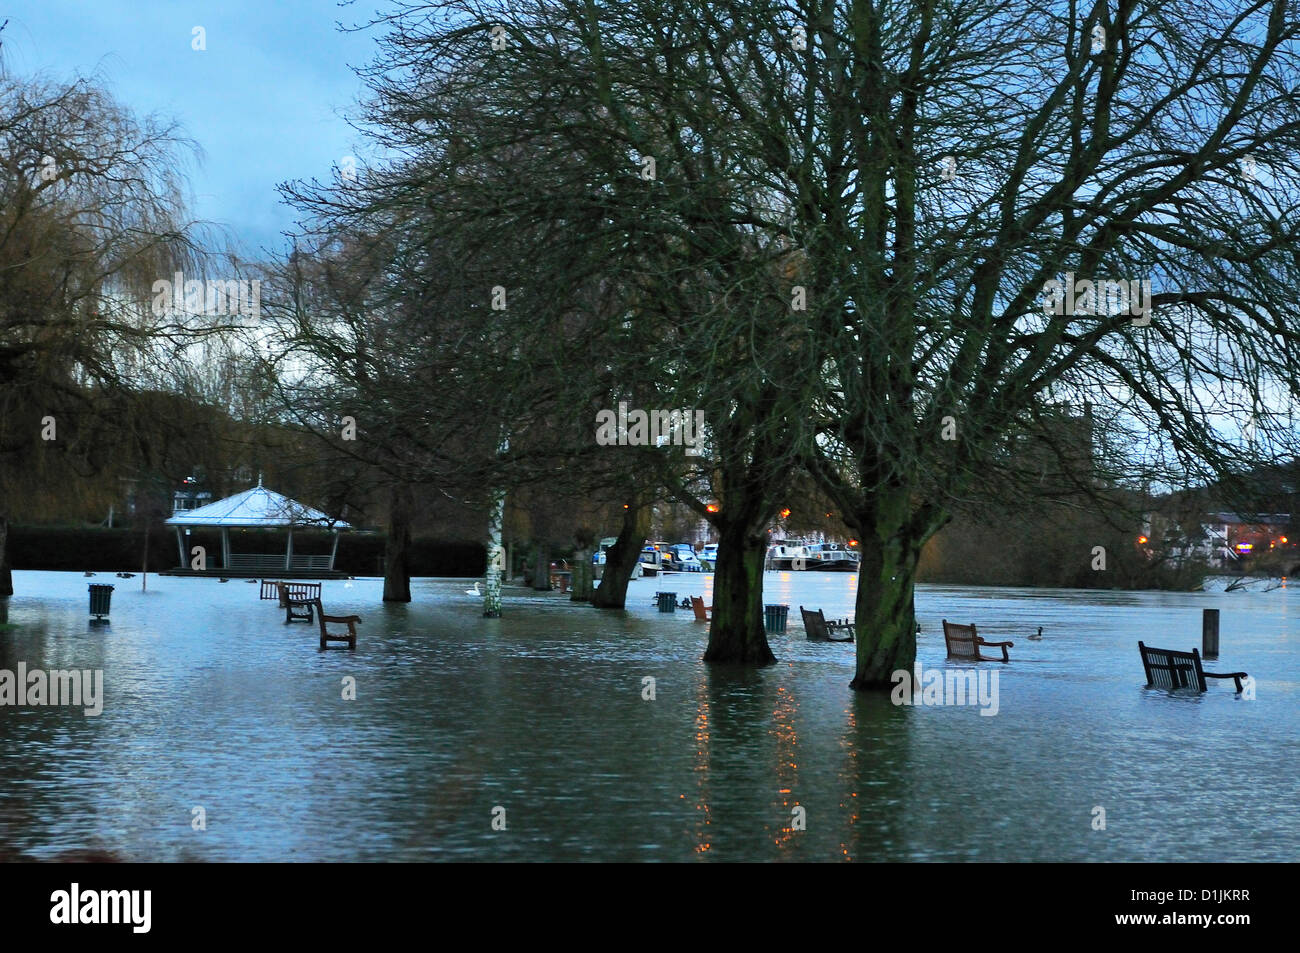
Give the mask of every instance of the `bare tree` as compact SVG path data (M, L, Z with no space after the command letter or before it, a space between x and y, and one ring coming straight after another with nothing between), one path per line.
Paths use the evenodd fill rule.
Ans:
M695 394L702 403L741 393L748 425L710 428L712 458L746 494L745 523L769 509L781 467L749 473L748 466L792 450L861 542L856 689L883 689L915 658L914 579L922 546L967 499L1020 492L1043 473L1025 440L1050 454L1065 490L1163 479L1174 485L1230 476L1242 466L1293 452L1298 333L1285 318L1296 273L1297 27L1283 0L1098 0L1090 3L981 0L809 0L792 3L544 0L521 4L466 0L400 5L374 81L390 103L387 146L431 145L439 158L425 182L448 218L499 244L512 234L517 282L564 314L578 306L573 290L604 281L624 309L653 314L648 364L608 320L587 323L589 353L621 373L652 366L662 394ZM1061 404L1091 408L1086 434L1067 422ZM783 389L770 361L783 350L793 386ZM737 371L738 336L762 373ZM690 310L710 316L691 329Z

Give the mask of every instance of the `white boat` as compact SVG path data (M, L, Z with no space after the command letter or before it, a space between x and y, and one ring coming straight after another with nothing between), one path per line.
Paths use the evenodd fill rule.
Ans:
M650 577L657 576L663 567L663 555L658 544L648 544L643 548L638 564L642 576Z
M717 543L706 544L699 552L698 558L706 572L713 572L716 564L718 545Z
M860 565L860 554L840 543L816 542L805 540L787 539L774 542L770 545L765 558L765 569L783 571L791 570L838 571L857 572Z
M765 559L764 568L768 570L788 571L805 569L808 557L808 546L800 540L780 540L769 546Z
M838 571L857 572L860 564L860 554L839 543L817 543L806 546L806 560L803 569L820 571Z

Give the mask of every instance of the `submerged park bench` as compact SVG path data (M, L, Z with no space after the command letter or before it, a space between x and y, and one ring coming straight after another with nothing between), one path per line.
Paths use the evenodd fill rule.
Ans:
M319 604L320 596L320 584L287 584L283 582L275 582L279 597L279 605L286 610L286 624L296 621L312 622L313 604Z
M702 597L691 596L690 601L691 607L694 611L695 621L709 621L709 614L714 608L710 606L706 607Z
M854 642L854 634L853 623L846 619L827 622L821 609L808 610L800 606L807 639L821 641ZM836 637L837 632L843 632L845 637Z
M1187 652L1149 647L1139 640L1138 644L1149 687L1156 687L1169 689L1192 688L1200 692L1207 691L1207 678L1233 679L1237 693L1243 692L1241 679L1249 677L1246 672L1222 673L1205 672L1202 667L1202 660L1198 649Z
M321 595L321 583L305 583L263 579L261 583L260 599L277 599L283 608L285 597L282 589L287 590L289 598L308 601Z
M989 642L978 636L974 623L969 625L949 624L946 619L942 622L948 657L981 661L996 661L1009 662L1008 648L1014 647L1013 641ZM980 653L980 648L1001 648L1002 659L986 657Z
M355 650L357 635L355 626L363 620L357 615L341 616L325 615L319 596L312 601L319 624L320 634L320 649L325 649L329 641L347 642L350 648ZM339 623L347 625L347 632L330 632L327 627L327 623Z

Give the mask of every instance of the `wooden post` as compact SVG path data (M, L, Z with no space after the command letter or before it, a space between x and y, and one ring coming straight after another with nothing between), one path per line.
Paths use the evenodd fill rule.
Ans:
M1203 609L1202 658L1217 658L1219 654L1220 614L1220 609Z
M178 551L180 558L179 568L183 570L188 568L189 562L186 555L184 543L183 530L181 526L177 526L176 529Z
M293 552L293 536L292 527L288 531L287 548L285 558L285 568L287 573L291 568L291 563Z

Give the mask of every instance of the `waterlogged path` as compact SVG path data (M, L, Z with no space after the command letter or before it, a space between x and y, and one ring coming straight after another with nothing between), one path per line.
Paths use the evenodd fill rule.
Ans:
M982 636L1015 641L1011 665L980 664L998 672L995 716L989 704L900 706L849 692L853 646L805 641L797 606L823 607L828 618L852 614L854 577L845 574L767 573L767 601L791 604L791 629L772 640L780 665L748 674L703 666L706 629L687 612L660 615L649 603L656 588L711 597L711 576L687 575L633 582L628 613L602 613L551 595L509 589L502 620L486 620L463 580L417 580L410 606L381 606L379 580L324 583L328 611L363 615L358 650L318 652L315 626L283 624L283 613L244 582L150 577L148 593L133 579L19 571L7 629L0 629L0 670L103 670L103 713L93 717L72 706L0 706L0 856L52 857L89 849L133 860L934 860L1300 860L1300 591L1178 594L923 587L918 595L922 669L966 669L945 663L940 621L977 622ZM1241 700L1220 683L1198 698L1146 690L1135 642L1187 649L1199 644L1202 607L1222 609L1222 656L1210 670L1246 670L1256 677L1256 700ZM111 625L88 624L86 583L115 584ZM355 699L344 700L345 678L355 679Z

